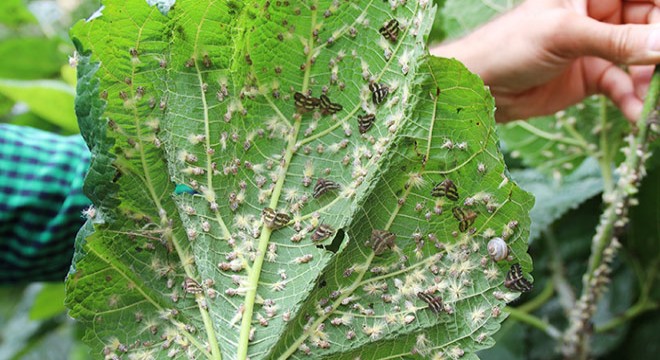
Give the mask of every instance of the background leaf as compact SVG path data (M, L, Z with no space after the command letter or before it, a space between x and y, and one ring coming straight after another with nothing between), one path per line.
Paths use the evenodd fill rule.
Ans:
M598 165L594 159L586 159L574 172L563 178L555 179L532 168L511 170L511 175L521 187L532 193L536 200L530 215L532 219L529 242L533 241L540 236L543 230L549 227L562 216L570 210L577 208L580 204L597 195L603 191L603 183Z
M23 102L29 107L31 111L61 128L67 133L78 133L78 128L73 109L74 89L70 86L61 81L47 80L24 81L14 80L0 80L0 92L6 96L17 102Z
M48 283L43 285L37 296L36 296L32 307L29 314L31 320L44 320L60 314L65 311L64 302L64 283Z
M36 22L36 20L26 7L22 0L4 0L0 5L0 23L9 27L15 27L23 24Z
M49 78L58 74L61 66L66 60L66 56L58 50L62 43L61 39L50 39L38 37L18 37L14 38L3 39L0 43L0 78L10 79L31 80L43 78Z
M443 10L445 17L443 24L443 28L447 38L454 39L466 34L469 31L488 21L493 17L510 9L522 0L446 0Z
M551 174L558 178L575 170L587 157L602 158L608 163L614 163L619 155L619 149L623 142L623 135L629 131L629 123L614 106L602 97L592 97L584 102L557 113L553 116L540 117L525 121L514 121L503 126L501 137L512 157L520 157L526 165L533 167L544 173ZM606 120L604 130L600 122L603 116ZM601 133L605 134L601 140Z

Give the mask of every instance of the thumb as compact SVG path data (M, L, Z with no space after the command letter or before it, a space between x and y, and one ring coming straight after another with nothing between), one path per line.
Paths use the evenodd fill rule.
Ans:
M630 64L643 65L660 63L660 24L643 25L637 24L631 24L617 25L605 23L583 16L574 16L571 20L563 23L559 30L558 39L560 47L568 53L577 56L596 56L610 61L616 64Z

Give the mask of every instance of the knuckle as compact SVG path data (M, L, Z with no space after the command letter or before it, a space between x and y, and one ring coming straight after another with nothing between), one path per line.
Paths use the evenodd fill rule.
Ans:
M610 52L612 60L616 61L618 63L626 63L632 54L634 39L634 26L627 24L625 25L620 25L613 28L609 37L608 51Z

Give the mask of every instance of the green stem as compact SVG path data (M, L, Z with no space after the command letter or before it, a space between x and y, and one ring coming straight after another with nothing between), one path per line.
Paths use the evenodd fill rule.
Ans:
M597 333L608 332L645 313L660 308L660 303L655 302L650 299L650 292L654 284L660 258L658 256L648 267L648 272L644 275L644 271L638 263L633 261L636 273L640 283L640 296L636 303L621 315L610 320L604 324L599 326L595 329Z
M604 184L605 193L611 193L614 188L612 162L613 159L611 157L612 153L608 145L607 136L607 100L606 96L601 96L600 99L599 113L600 123L600 135L599 139L600 155L597 159L599 163Z
M257 247L257 255L248 276L246 293L237 350L237 359L247 359L254 308L257 296L257 290L263 264L272 232L264 223ZM272 209L276 209L282 192L286 176L294 154L296 150L296 146L302 123L302 117L294 118L294 126L288 140L288 144L284 156L284 161L283 170L280 175L271 194L269 205ZM303 78L302 90L303 94L307 91L310 81L313 51L311 51L307 54L305 72ZM311 49L314 43L314 37L313 32L316 26L317 16L316 6L319 5L314 1L315 8L311 13L311 24L309 36L307 43Z
M560 143L577 146L583 148L587 151L588 145L585 141L581 141L578 139L570 138L566 137L559 133L551 133L540 129L527 122L520 122L515 125L521 128L536 136L550 141L554 141Z
M509 313L510 318L514 319L522 323L529 325L542 331L553 339L557 339L561 336L561 332L556 328L547 322L535 316L519 310L515 308L506 307L504 310L505 312Z
M546 282L546 285L541 293L531 300L517 307L516 309L521 312L530 313L538 309L546 303L551 299L553 294L554 294L554 290L552 282Z
M557 290L559 298L559 302L567 315L575 306L576 297L572 287L566 279L564 275L565 271L564 265L561 259L561 256L555 235L553 229L544 230L544 238L548 248L551 258L550 265L552 273L552 282Z
M265 257L272 232L272 230L264 225L259 240L257 253L258 255L255 259L247 280L247 290L245 298L244 309L241 325L240 336L238 346L238 358L243 360L247 358L250 331L252 326L252 320L255 302L256 301L257 289L262 267ZM301 126L301 119L295 121L293 133L291 135L285 156L285 169L279 179L273 191L269 205L273 209L277 208L284 182L286 171L291 162L294 152L295 143Z
M654 302L647 299L641 299L637 303L630 308L626 310L623 314L610 320L604 324L596 327L595 332L598 333L604 333L612 330L637 317L649 311L652 311L660 308L660 304Z
M564 120L563 127L573 138L585 151L588 155L597 159L599 158L598 153L594 152L590 144L575 128L572 123Z

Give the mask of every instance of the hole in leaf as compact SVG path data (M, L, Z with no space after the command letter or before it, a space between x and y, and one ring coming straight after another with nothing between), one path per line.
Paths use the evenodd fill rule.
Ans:
M325 280L324 275L321 275L317 280L317 286L315 286L319 289L323 288L327 285L327 281Z
M344 239L345 234L343 230L339 229L336 233L335 236L330 244L326 246L322 245L317 245L317 248L319 248L336 253L340 247Z

